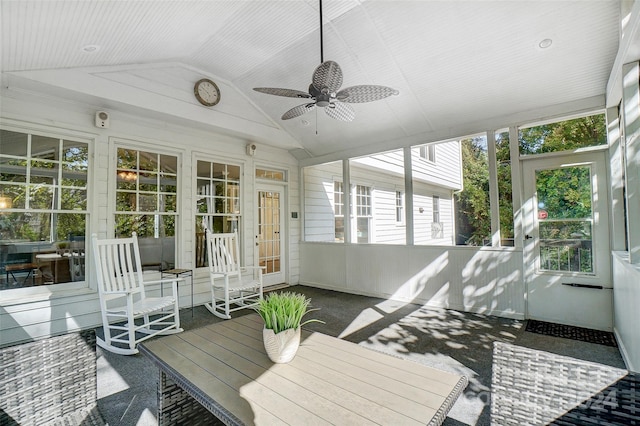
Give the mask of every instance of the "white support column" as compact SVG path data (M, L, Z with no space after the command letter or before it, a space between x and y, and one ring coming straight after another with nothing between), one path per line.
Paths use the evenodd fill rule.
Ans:
M514 224L514 246L521 249L523 248L523 216L522 212L523 192L521 165L519 158L520 155L519 150L518 127L514 126L509 128L510 151L512 186L512 197Z
M611 107L606 110L607 131L607 135L609 147L609 162L608 173L610 177L611 190L611 201L609 204L609 213L611 220L610 238L611 250L616 251L625 251L626 247L625 243L626 239L624 205L624 175L623 171L624 165L624 147L620 130L621 122L618 107Z
M344 203L343 207L344 221L344 243L352 243L352 234L351 230L352 222L352 214L353 210L352 195L350 179L349 159L344 160L342 160L343 186L343 192L344 190L343 199Z
M404 147L404 161L405 207L406 237L406 245L414 245L414 231L413 208L413 185L412 168L411 147Z
M640 92L639 88L640 74L640 63L635 62L623 65L623 101L626 162L626 174L627 230L630 262L634 264L640 264L640 225L637 220L640 215Z
M486 132L488 155L489 181L490 214L491 226L491 246L499 248L501 239L500 226L499 200L497 176L497 164L495 140L495 130L490 130Z

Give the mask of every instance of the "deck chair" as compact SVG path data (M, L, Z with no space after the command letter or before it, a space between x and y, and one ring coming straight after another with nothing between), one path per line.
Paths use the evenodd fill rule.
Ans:
M92 234L92 256L95 261L104 333L104 339L97 337L97 343L100 347L117 354L129 355L138 353L137 344L158 334L171 334L183 331L180 327L178 297L178 282L182 278L173 278L151 281L144 281L137 237L135 231L130 238L98 240L96 234ZM145 286L170 283L172 288L171 295L160 297L149 297Z
M231 312L242 309L256 306L263 297L262 267L241 267L239 261L239 249L237 232L231 233L211 233L205 225L206 243L211 289L211 303L206 303L205 307L213 314L224 319L231 319ZM247 274L248 270L253 270L253 274Z

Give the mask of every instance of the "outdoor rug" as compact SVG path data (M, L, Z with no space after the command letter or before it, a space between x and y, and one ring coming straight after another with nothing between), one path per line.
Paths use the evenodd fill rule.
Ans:
M616 425L635 426L640 425L640 375L631 373L626 370L501 342L495 342L493 349L493 364L491 393L491 425L603 425L612 426Z
M585 328L566 325L547 322L534 320L528 320L525 331L540 334L576 340L592 343L615 347L618 347L615 337L613 333Z

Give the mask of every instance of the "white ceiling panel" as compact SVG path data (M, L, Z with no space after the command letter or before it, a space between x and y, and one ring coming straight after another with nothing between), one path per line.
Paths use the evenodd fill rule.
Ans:
M486 1L384 0L323 0L324 59L338 61L344 73L343 87L361 84L379 84L399 89L401 95L368 104L353 104L356 117L350 124L329 119L322 109L284 122L281 114L305 100L267 95L251 90L255 87L277 87L307 91L314 70L320 63L319 3L315 0L228 0L66 1L0 0L2 72L17 77L12 83L31 80L59 95L62 89L81 93L89 82L105 85L89 89L92 101L106 92L109 101L145 108L147 114L157 110L165 120L172 104L180 121L190 116L200 127L211 121L214 129L227 122L220 117L232 117L234 131L246 127L251 139L291 149L304 148L316 157L406 141L420 141L471 129L478 131L483 122L500 122L500 117L522 117L528 111L536 111L604 95L618 47L621 1L543 0ZM216 80L223 91L221 103L207 111L193 99L193 83L204 76ZM547 37L553 41L550 47L542 50L538 44ZM145 95L142 99L129 97L131 90ZM84 52L83 46L97 45L95 52ZM165 104L156 101L163 96L169 101Z

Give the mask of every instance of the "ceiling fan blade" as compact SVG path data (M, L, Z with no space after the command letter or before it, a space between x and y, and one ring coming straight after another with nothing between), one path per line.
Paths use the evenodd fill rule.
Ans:
M348 122L352 122L355 118L355 112L352 106L350 105L339 102L334 102L324 108L327 115L332 118L338 120Z
M299 105L285 112L281 118L282 120L286 120L294 118L302 115L309 111L313 110L315 107L315 103L309 103L307 104Z
M337 99L343 102L352 103L364 103L379 100L394 95L398 95L399 91L390 87L374 85L360 85L356 86L351 86L339 91L336 95Z
M339 65L333 61L325 61L317 67L313 74L312 83L320 91L327 87L329 93L334 93L341 87L343 80L343 74Z
M255 91L267 94L286 97L299 98L311 98L310 94L298 90L279 88L266 88L260 87L258 88L254 88Z

